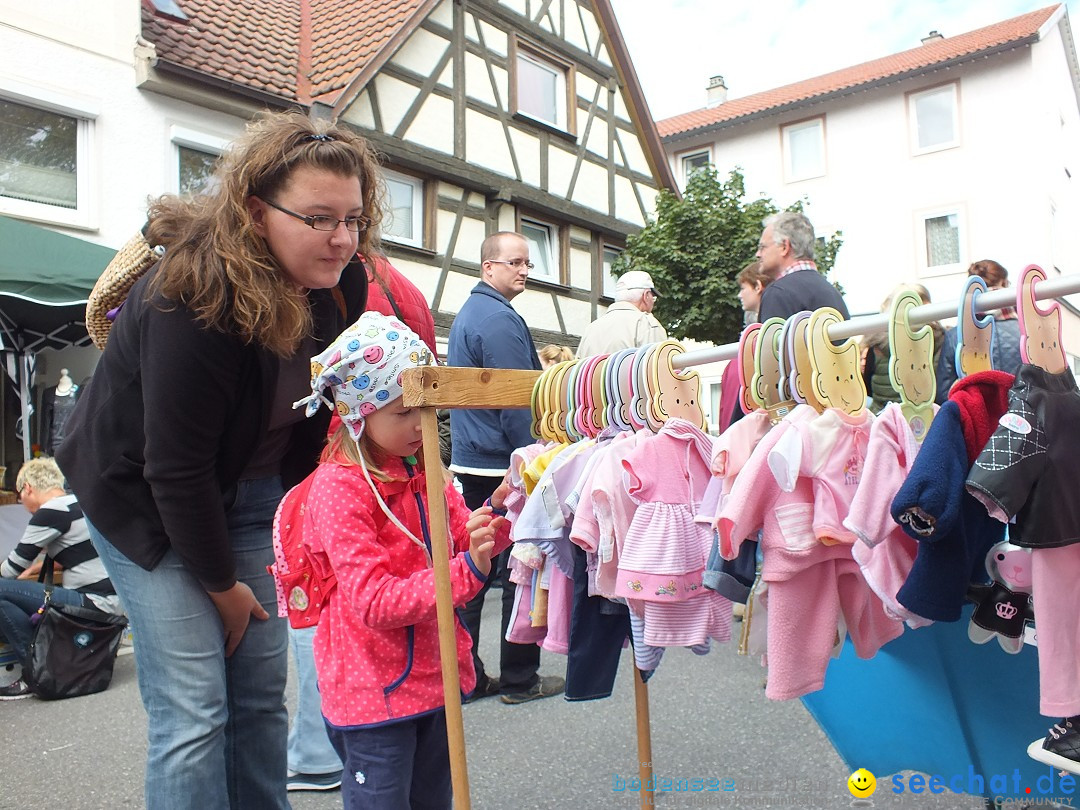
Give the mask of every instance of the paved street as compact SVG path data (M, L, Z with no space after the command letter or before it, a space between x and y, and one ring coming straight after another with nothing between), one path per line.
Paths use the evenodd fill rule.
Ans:
M762 688L764 673L756 661L736 656L730 644L700 658L685 650L670 650L649 686L654 764L657 776L734 779L734 793L658 795L658 808L839 808L853 806L845 784L849 772L799 701L768 702ZM530 810L534 808L576 808L626 810L640 806L639 795L612 790L618 779L637 775L633 689L627 652L613 698L582 704L555 698L512 707L490 698L464 708L472 805L476 810ZM106 810L142 807L146 719L138 697L133 655L119 658L112 687L101 695L50 703L32 699L0 703L0 721L5 729L0 751L5 766L0 808L7 810ZM897 797L879 787L872 806L956 810L983 807L981 800L952 794ZM318 810L341 807L340 793L290 793L294 810ZM494 665L498 598L491 597L485 607L485 659ZM561 671L563 659L545 653L542 673Z

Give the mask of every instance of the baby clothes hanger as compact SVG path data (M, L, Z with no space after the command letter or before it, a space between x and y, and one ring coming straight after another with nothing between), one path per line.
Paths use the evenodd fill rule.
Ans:
M957 314L957 342L954 360L958 378L973 373L992 369L991 348L995 326L993 315L979 315L977 309L977 297L988 290L985 280L975 274L968 277L964 287Z
M825 407L835 408L856 416L866 408L866 391L859 367L859 350L857 342L851 336L836 346L829 337L828 328L833 324L842 322L843 318L836 309L829 307L816 309L811 316L807 333L807 339L812 370L811 387L816 396Z
M1062 374L1067 368L1064 350L1060 340L1061 326L1060 302L1053 300L1043 308L1035 298L1035 287L1046 278L1046 273L1038 266L1033 264L1026 267L1022 273L1017 288L1017 308L1021 338L1021 357L1024 362L1041 368L1052 374Z
M741 334L738 346L738 355L732 362L738 362L737 370L740 388L740 404L744 413L748 414L764 406L755 396L752 382L754 371L756 348L760 335L761 323L755 323L747 325Z
M933 418L936 387L936 378L933 362L934 340L933 331L928 324L914 330L910 323L910 311L922 303L921 297L913 290L904 290L893 296L888 331L890 350L889 377L893 388L899 393L901 410L911 429L916 441L921 442Z
M755 371L751 382L756 400L769 411L772 421L778 421L790 411L795 403L791 400L782 400L780 392L780 352L779 341L784 322L782 318L769 318L762 325L755 353Z
M690 370L676 371L672 363L673 357L686 351L680 342L673 340L665 340L655 346L654 350L647 355L646 365L647 377L646 381L647 397L646 417L648 425L654 432L659 431L668 419L674 417L684 419L704 431L708 428L700 400L700 377L697 371Z

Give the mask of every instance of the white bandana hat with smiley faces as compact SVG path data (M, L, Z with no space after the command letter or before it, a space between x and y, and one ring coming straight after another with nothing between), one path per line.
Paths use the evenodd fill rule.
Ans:
M305 406L308 418L316 413L323 402L335 410L355 441L363 434L365 417L402 395L401 374L405 369L433 364L433 355L429 348L410 328L397 319L369 310L336 338L326 350L311 359L311 395L294 403L293 408ZM333 401L327 398L327 389L332 389Z

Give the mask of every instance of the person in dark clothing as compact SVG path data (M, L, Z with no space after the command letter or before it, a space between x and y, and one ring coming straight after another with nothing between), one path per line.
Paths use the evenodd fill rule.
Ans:
M814 259L814 228L805 215L795 212L782 212L769 217L763 221L764 228L756 255L763 271L775 279L762 293L757 319L763 322L772 317L787 318L802 310L814 310L826 306L836 308L845 320L850 316L841 294L817 269Z
M524 290L531 264L528 241L518 233L498 232L486 238L481 248L481 278L456 316L449 334L448 361L450 366L484 368L511 368L541 370L539 357L526 323L509 302ZM503 551L481 591L462 610L463 619L473 638L473 659L478 683L471 699L500 694L504 703L517 704L562 693L566 681L560 676L539 676L540 648L534 644L515 644L504 639L513 613L515 589L509 582L508 551ZM480 508L504 479L512 451L533 442L530 413L521 409L458 409L451 411L452 461L450 468L461 484L465 503L471 509ZM497 577L502 583L502 617L499 679L489 676L476 650L484 598Z
M201 198L162 197L151 206L147 240L166 249L160 261L133 286L115 322L92 381L79 399L57 458L87 518L89 534L132 622L139 684L149 723L145 806L286 808L286 622L277 616L276 586L266 567L274 561L271 525L281 495L314 469L327 432L329 413L309 420L291 406L310 389L310 360L366 309L366 276L355 256L372 252L381 216L379 167L372 148L351 130L293 112L260 114L221 163L214 188Z
M1019 321L1014 308L1009 307L994 312L993 336L991 346L991 364L994 369L1015 375L1021 364ZM940 405L947 400L950 389L959 376L956 365L957 331L954 326L945 331L936 368L937 390L936 402ZM1008 272L1002 265L991 259L975 261L968 267L968 276L977 275L986 282L988 291L1009 288Z

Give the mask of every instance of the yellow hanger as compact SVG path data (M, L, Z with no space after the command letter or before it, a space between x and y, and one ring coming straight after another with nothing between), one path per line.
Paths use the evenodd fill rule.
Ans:
M818 399L827 407L836 408L852 415L857 415L865 409L866 392L859 367L859 347L854 338L848 338L838 346L833 344L828 335L828 328L833 324L842 322L843 318L835 308L822 307L812 313L807 333L807 338L812 369L811 386Z
M648 426L657 432L669 418L678 417L690 422L702 430L707 430L707 424L700 400L700 379L697 371L685 370L677 373L671 362L675 356L686 351L680 342L673 340L664 340L647 357L646 377L648 394L646 405L646 418Z
M764 408L763 404L757 400L752 383L754 372L756 349L760 335L761 323L754 323L746 326L740 337L738 348L738 356L732 361L739 364L737 368L739 374L740 394L740 402L743 412L748 414L759 408Z
M891 306L888 333L890 351L889 374L891 384L900 396L901 410L910 427L917 442L921 442L933 418L933 404L936 391L936 377L933 364L934 336L930 325L924 325L916 330L910 325L910 313L913 308L921 305L922 299L914 290L904 290L894 295Z

